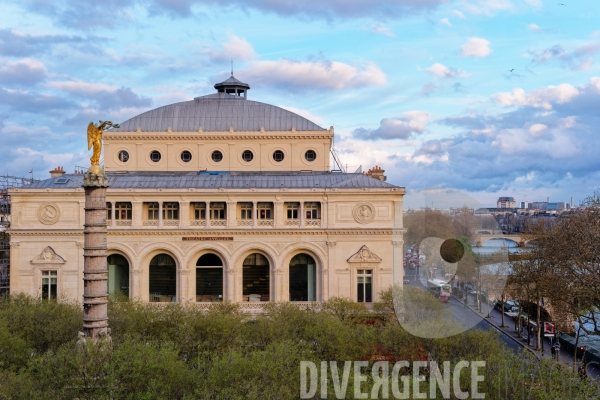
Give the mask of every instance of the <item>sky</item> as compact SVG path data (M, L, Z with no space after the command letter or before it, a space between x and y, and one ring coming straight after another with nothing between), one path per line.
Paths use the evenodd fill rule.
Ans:
M289 109L326 128L334 126L336 152L349 171L379 166L385 169L388 182L413 190L430 186L454 189L468 194L484 205L493 206L498 196L513 196L518 201L581 201L600 187L600 24L600 3L593 0L362 0L106 0L2 0L0 18L0 174L48 178L48 171L59 164L68 172L89 164L85 132L89 121L108 120L119 123L150 109L215 92L213 85L229 77L232 58L235 77L250 85L249 98Z

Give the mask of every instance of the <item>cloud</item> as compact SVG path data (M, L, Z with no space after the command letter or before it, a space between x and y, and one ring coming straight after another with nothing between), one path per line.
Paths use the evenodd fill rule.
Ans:
M368 0L354 0L350 2L346 0L331 0L325 1L309 0L300 2L293 0L201 0L197 1L187 0L180 0L175 2L167 0L153 0L157 5L159 4L166 9L183 10L189 10L192 4L199 3L209 3L227 7L238 7L244 9L255 9L260 11L273 13L285 17L298 17L330 20L337 19L350 19L354 18L361 19L366 17L387 18L396 18L435 9L446 2L446 0L391 0L384 2L375 2ZM185 12L179 12L180 15L185 15Z
M386 77L376 64L369 62L363 65L356 66L334 61L324 61L308 62L284 59L275 61L254 61L246 68L240 71L240 76L244 76L247 81L251 81L258 85L267 85L286 90L309 90L326 89L339 90L364 87L376 85L382 85L386 83Z
M28 58L26 58L14 62L12 61L7 61L2 65L0 67L0 83L7 85L33 85L44 80L47 74L47 70L44 64L40 61Z
M423 133L429 120L429 113L422 111L408 111L401 114L401 117L385 118L381 120L380 125L377 129L372 129L358 128L351 132L354 138L366 140L397 139L406 140L410 138L415 134L417 135Z
M433 92L434 90L438 88L438 86L432 82L430 82L423 85L420 92L421 92L422 95L427 96Z
M439 22L440 24L445 25L451 27L452 25L448 18L442 18Z
M580 94L579 90L575 87L569 84L563 84L556 86L550 86L534 90L527 93L521 88L514 89L512 93L505 92L497 94L493 97L495 101L505 106L513 106L521 107L523 106L551 110L553 104L562 104L570 101L576 96Z
M251 44L244 39L232 34L231 34L228 41L222 44L222 48L215 49L215 48L208 49L204 51L205 55L213 62L222 62L226 61L228 62L233 58L235 62L251 60L255 58L256 54Z
M536 7L542 7L543 5L542 0L525 0L526 3L531 6Z
M590 67L594 56L600 51L600 42L592 42L575 48L571 50L566 50L560 45L555 45L541 51L530 50L528 53L535 64L543 64L553 60L557 60L565 67L576 70L586 69L586 68Z
M466 89L465 89L464 85L463 85L459 82L455 82L452 86L454 92L459 93L466 93Z
M378 22L374 22L376 23L373 23L370 29L372 33L381 34L387 36L391 38L397 38L396 34L386 25L382 23Z
M437 9L441 5L445 4L448 0L391 0L384 2L373 2L369 0L333 0L323 1L309 0L301 2L293 0L129 0L107 0L103 2L74 0L56 1L32 0L24 0L24 5L29 11L50 17L58 24L71 28L87 31L99 28L111 28L130 19L138 6L146 7L150 15L166 15L172 18L187 18L195 15L194 6L216 6L226 11L237 9L247 11L253 10L275 14L284 17L293 17L305 19L319 19L331 21L336 19L391 18L400 18ZM111 10L110 15L106 14L105 10Z
M52 19L56 25L84 31L90 31L100 28L113 28L119 24L127 20L129 14L127 10L137 4L138 0L105 0L101 2L90 0L71 0L57 1L35 0L23 0L23 6L33 13L44 15ZM106 12L110 9L110 13Z
M466 19L466 18L463 13L457 10L453 10L452 9L451 14L461 19Z
M439 78L448 79L455 79L455 78L468 76L468 74L461 70L453 68L447 67L440 63L435 63L429 67L424 69L426 71Z
M530 126L528 130L530 135L534 136L535 137L542 137L546 133L548 128L545 124L535 123Z
M55 81L47 83L47 87L68 93L79 97L86 101L95 103L100 109L115 110L122 108L137 108L150 106L153 102L150 98L141 96L133 92L131 88L120 87L99 83L93 83L76 80L68 81Z
M462 3L465 10L470 13L476 15L481 15L492 16L499 12L504 11L513 11L515 8L510 0L467 0Z
M108 85L100 83L93 83L85 82L78 80L74 79L69 81L53 81L48 83L47 86L51 88L59 90L68 92L72 94L83 94L87 95L94 94L101 92L114 92L119 88L116 86Z
M537 25L538 24L532 23L527 26L527 28L528 30L533 31L540 31L543 29Z
M83 38L78 36L56 35L32 35L17 31L8 29L0 29L0 55L18 57L26 57L43 53L49 52L55 44L80 44L100 40L96 37Z
M345 163L347 158L359 164L357 154L362 154L370 161L373 156L371 152L379 151L375 162L384 168L389 182L412 188L431 186L442 186L475 193L515 193L520 195L540 193L543 189L544 196L566 190L576 195L589 194L600 178L600 159L597 155L600 151L600 143L597 139L596 127L600 125L600 115L597 111L597 106L600 102L600 77L593 77L585 84L576 87L577 94L571 96L572 89L561 90L559 85L539 88L525 94L525 101L506 112L486 113L471 112L461 115L427 122L427 131L446 132L433 139L429 138L418 144L419 134L412 132L408 135L417 138L411 142L390 141L382 143L377 139L391 139L381 133L385 125L383 120L378 133L380 137L373 137L375 131L359 128L352 132L352 141L338 141L336 149ZM552 108L545 109L542 102L533 100L536 96L527 97L533 92L545 94Z
M0 109L4 108L19 113L31 113L38 114L42 113L51 114L64 113L64 112L77 107L76 103L58 96L37 93L21 90L15 90L0 88Z
M465 57L470 57L483 58L488 56L491 52L489 47L490 43L488 40L481 38L473 37L468 39L467 43L461 46L461 55Z

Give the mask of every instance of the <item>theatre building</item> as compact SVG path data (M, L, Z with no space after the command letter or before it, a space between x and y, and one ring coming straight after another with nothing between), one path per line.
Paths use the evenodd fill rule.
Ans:
M108 258L109 292L148 302L178 302L204 304L219 301L239 302L247 310L259 309L266 301L319 302L338 295L367 303L377 301L379 292L402 279L402 205L404 189L385 182L382 169L375 168L366 173L341 173L329 163L334 132L282 108L246 99L249 86L232 77L216 85L217 93L153 109L128 120L104 134L104 167L110 183L107 193ZM65 298L83 301L83 239L84 207L83 174L66 174L61 168L54 169L49 179L10 191L12 204L11 243L11 290L45 298Z

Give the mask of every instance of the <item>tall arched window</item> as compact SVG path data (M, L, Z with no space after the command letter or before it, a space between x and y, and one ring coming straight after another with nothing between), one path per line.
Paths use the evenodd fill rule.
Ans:
M149 267L149 284L150 302L174 302L177 300L176 295L177 284L176 273L176 264L174 259L170 256L166 254L159 254L152 258Z
M245 301L270 301L270 268L268 259L260 253L253 253L245 258L243 265L243 297Z
M292 258L289 265L289 297L290 301L316 301L316 264L313 258L307 254L298 254Z
M129 298L129 264L126 258L119 254L112 254L107 257L108 277L108 295L114 295L119 293Z
M196 267L196 301L201 302L217 302L223 300L223 263L218 255L210 253L206 253L197 260Z

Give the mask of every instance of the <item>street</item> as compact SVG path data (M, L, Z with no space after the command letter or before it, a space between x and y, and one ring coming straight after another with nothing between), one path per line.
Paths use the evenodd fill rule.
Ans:
M511 318L505 315L504 322L506 327L501 327L502 323L502 313L490 306L489 314L490 318L486 318L488 315L488 308L487 304L482 304L482 312L480 313L476 310L476 306L473 295L469 295L468 306L460 300L453 296L446 305L452 310L452 314L456 320L469 329L478 329L482 331L487 331L494 330L500 333L499 338L504 347L511 349L516 354L522 349L528 349L539 358L551 358L551 344L549 338L544 338L542 348L545 350L539 352L535 350L535 346L536 338L532 336L530 346L527 345L527 341L517 337L517 333L515 323ZM428 289L426 283L427 278L417 276L419 268L406 270L405 280L410 283L404 285ZM590 378L595 379L600 379L600 365L593 363L587 363L586 370ZM573 355L565 349L561 347L559 361L569 366L573 366Z

